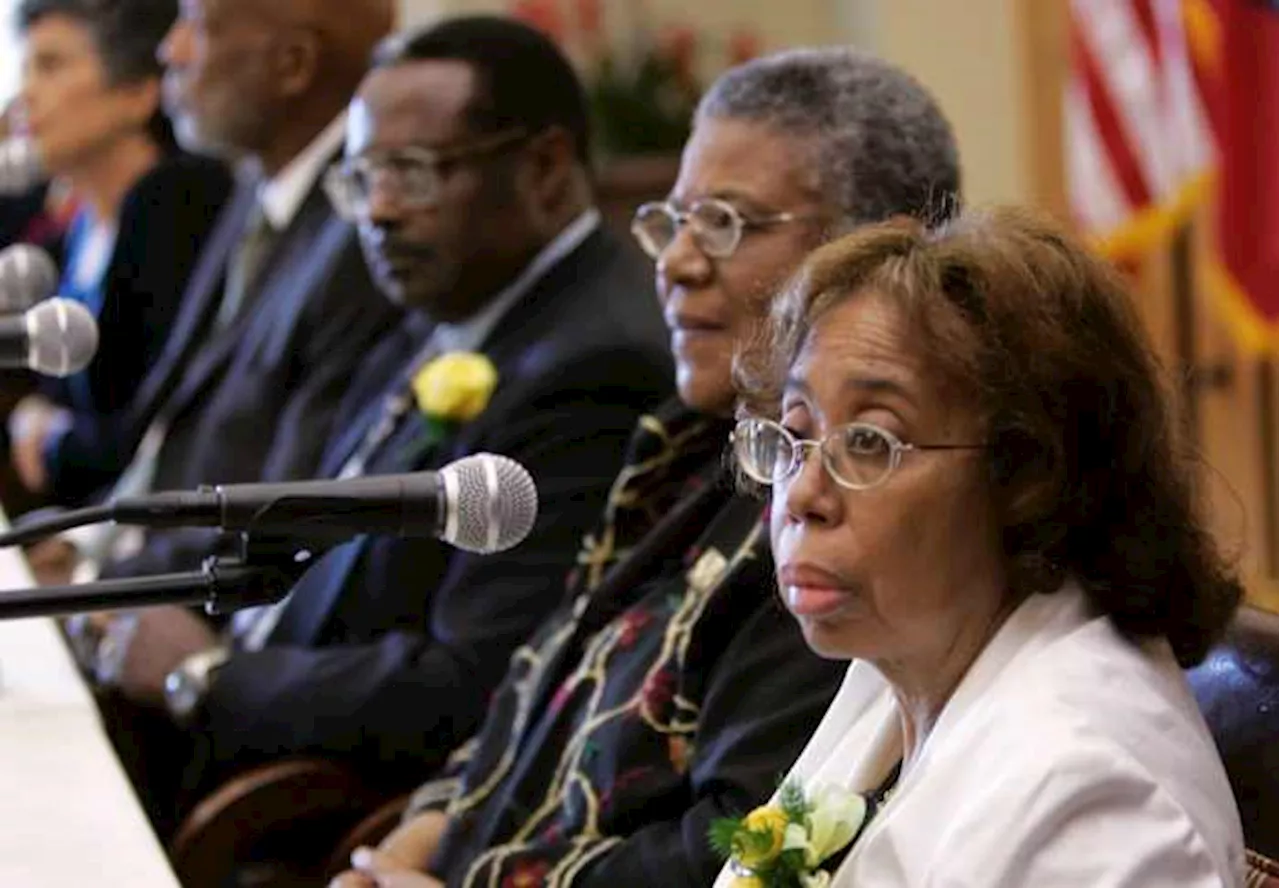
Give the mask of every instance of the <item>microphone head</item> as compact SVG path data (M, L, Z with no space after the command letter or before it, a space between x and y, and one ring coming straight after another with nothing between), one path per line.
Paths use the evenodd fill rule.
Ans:
M0 142L0 195L20 195L37 186L44 178L42 167L34 141L27 138L15 137Z
M59 272L52 259L44 250L29 244L16 244L0 251L0 314L23 311L53 294L59 283Z
M441 539L460 549L480 554L490 554L510 549L522 541L532 529L538 513L538 496L536 487L528 471L517 462L501 455L483 453L465 457L446 466L439 473L445 492L447 516Z
M98 328L95 318L85 306L73 300L55 298L39 303L24 314L28 340L28 366L33 370L44 375L63 377L73 375L86 367L95 355L98 344Z

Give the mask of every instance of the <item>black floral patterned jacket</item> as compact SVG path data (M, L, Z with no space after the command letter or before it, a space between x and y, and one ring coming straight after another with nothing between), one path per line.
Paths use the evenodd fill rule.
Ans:
M729 424L698 416L674 404L642 420L600 527L586 538L564 607L515 655L480 735L456 760L452 776L422 789L416 808L447 807L452 819L431 870L450 885L532 888L539 886L706 886L721 867L706 838L712 819L744 812L767 799L822 716L843 675L844 665L825 661L810 652L792 618L777 604L761 501L736 493L724 459Z

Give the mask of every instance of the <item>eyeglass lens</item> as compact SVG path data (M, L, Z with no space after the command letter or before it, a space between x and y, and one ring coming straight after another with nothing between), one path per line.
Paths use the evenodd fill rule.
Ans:
M731 205L719 200L698 201L684 214L668 204L647 204L638 211L633 226L633 232L647 254L656 259L674 240L681 224L688 224L698 248L710 256L723 259L735 251L741 232L742 218Z
M893 469L898 447L888 434L874 426L856 424L842 427L821 442L821 458L826 469L842 484L855 489L871 487L881 482ZM762 483L773 484L791 477L801 466L808 450L820 445L815 442L798 440L778 424L761 420L748 420L739 424L735 437L735 448L740 465L749 476Z

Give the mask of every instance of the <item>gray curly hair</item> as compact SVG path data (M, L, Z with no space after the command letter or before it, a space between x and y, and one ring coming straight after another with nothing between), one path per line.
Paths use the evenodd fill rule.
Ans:
M813 143L818 192L828 197L850 227L905 214L935 222L953 214L959 207L960 179L958 152L951 126L928 91L907 73L883 60L847 47L787 51L754 60L723 74L704 95L694 115L694 125L706 118L747 119Z

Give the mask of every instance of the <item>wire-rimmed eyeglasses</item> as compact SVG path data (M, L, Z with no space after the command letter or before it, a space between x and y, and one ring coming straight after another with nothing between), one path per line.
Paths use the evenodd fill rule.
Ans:
M368 214L370 199L375 187L382 187L405 209L421 209L433 206L438 202L443 180L442 168L451 164L473 159L508 148L526 137L524 129L513 129L497 133L470 143L453 147L434 149L421 146L410 146L381 154L362 155L346 158L330 167L325 175L324 187L337 212L348 221L356 221Z
M900 464L904 454L916 451L945 451L986 449L984 444L914 444L904 442L889 431L869 423L853 423L838 427L820 441L798 438L777 422L760 418L748 418L738 422L730 437L737 462L747 476L763 485L773 485L788 480L798 472L811 448L819 451L824 468L838 485L851 490L867 490L882 484Z
M715 258L726 258L732 255L738 247L746 231L811 217L788 212L782 212L756 217L747 217L731 203L717 198L706 198L695 202L686 210L681 210L668 201L649 202L642 205L635 212L631 226L632 234L647 255L656 260L675 239L682 227L689 225L696 245L705 255Z

